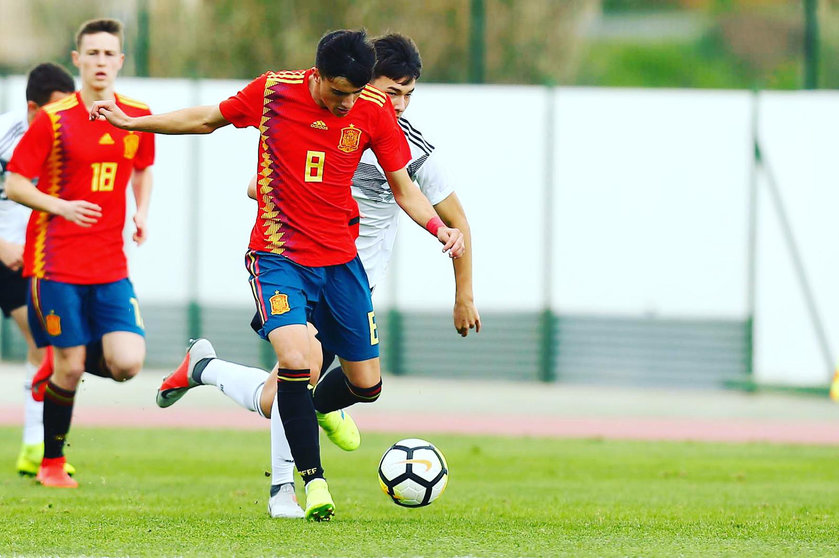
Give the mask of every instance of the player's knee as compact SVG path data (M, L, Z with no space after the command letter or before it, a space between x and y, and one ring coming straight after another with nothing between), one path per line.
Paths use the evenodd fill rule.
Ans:
M278 364L280 369L291 369L296 370L305 369L310 370L310 361L304 353L296 351L289 351L280 356L278 354Z
M52 380L62 387L78 385L84 373L84 367L80 365L74 365L61 369L57 366L54 370Z
M108 370L115 381L122 382L129 380L138 374L142 368L143 363L142 359L136 358L117 357L106 360Z

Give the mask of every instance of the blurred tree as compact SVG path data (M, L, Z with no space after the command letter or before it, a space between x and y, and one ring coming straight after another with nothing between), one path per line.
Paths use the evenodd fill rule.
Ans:
M744 88L801 88L804 14L797 0L481 0L485 17L484 80L489 83ZM129 0L1 0L0 9L0 72L22 73L36 63L48 58L69 66L73 35L82 20L94 17L119 17L126 25L126 76L146 69L153 77L234 78L247 80L269 69L307 68L314 63L314 47L324 32L334 29L366 27L371 36L395 30L412 36L422 51L425 81L461 83L469 81L471 6L475 0L428 0L406 3L381 0ZM839 0L819 0L821 86L839 87ZM148 58L142 59L143 36L137 37L142 6L148 9Z

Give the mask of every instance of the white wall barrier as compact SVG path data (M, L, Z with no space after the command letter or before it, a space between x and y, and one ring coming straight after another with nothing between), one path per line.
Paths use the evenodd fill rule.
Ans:
M440 151L471 221L474 237L476 298L481 310L538 310L548 303L557 313L746 319L749 313L749 188L752 166L752 114L756 104L761 146L780 189L801 258L831 346L839 346L839 268L835 209L839 204L839 163L834 155L839 118L839 92L760 93L720 91L468 86L420 84L407 116ZM208 137L159 136L149 242L140 249L130 248L132 275L139 295L145 302L252 306L242 261L256 206L245 195L245 187L256 166L256 131L225 128ZM764 174L758 182L755 305L754 371L757 382L823 386L830 378L774 207L769 202ZM448 309L454 300L451 264L428 235L404 217L390 276L376 291L376 308ZM245 82L121 79L118 91L147 102L155 112L219 101L238 90ZM0 80L0 110L24 110L23 77L13 76Z

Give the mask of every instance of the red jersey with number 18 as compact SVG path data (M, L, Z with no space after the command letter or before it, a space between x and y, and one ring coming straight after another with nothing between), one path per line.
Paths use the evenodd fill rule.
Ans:
M102 217L92 227L82 227L55 215L39 211L32 212L27 228L24 258L24 275L73 284L96 284L117 281L128 276L123 240L126 211L126 189L134 169L142 170L154 163L154 134L121 130L103 120L91 121L79 92L48 106L40 111L19 143L8 166L9 170L32 180L38 179L37 188L44 193L67 200L86 200L102 207ZM150 114L149 108L142 103L116 95L116 104L130 117Z
M314 267L346 263L356 256L355 238L358 227L350 227L350 221L358 217L358 208L351 194L352 178L363 152L370 146L385 171L392 172L404 168L410 160L410 151L389 99L385 93L368 85L349 113L341 118L315 103L307 84L314 69L304 71L269 72L254 80L236 95L220 103L219 107L223 117L237 127L253 126L259 129L257 180L258 215L250 239L250 249L282 255L301 265Z

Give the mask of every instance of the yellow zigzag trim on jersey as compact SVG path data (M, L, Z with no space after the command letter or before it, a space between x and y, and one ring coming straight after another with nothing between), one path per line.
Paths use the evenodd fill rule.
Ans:
M264 220L273 220L279 215L279 211L269 195L272 189L270 185L272 173L267 141L268 137L268 128L267 128L269 108L272 92L270 88L280 80L276 76L292 74L296 72L283 72L279 74L270 73L266 82L263 98L263 115L260 121L260 158L258 175L262 177L258 182L262 204L260 217ZM282 237L283 233L278 234L279 224L269 222L267 226L263 223L263 234L270 245L268 249L271 253L280 254L284 252ZM300 79L297 83L302 83L302 73Z
M56 110L51 110L47 112L52 124L53 132L53 145L48 160L48 166L51 171L50 181L47 186L46 193L51 196L58 197L60 186L61 173L63 166L63 160L60 156L60 140L59 131L61 127L59 116L55 114ZM45 212L39 212L36 224L36 233L34 253L33 275L38 278L44 278L45 256L45 247L49 214ZM73 96L73 103L65 103L63 99L55 105L62 105L67 104L69 109L78 104ZM56 106L50 108L62 109Z
M117 96L119 101L124 104L132 107L140 109L149 110L148 105L140 101L118 94Z

